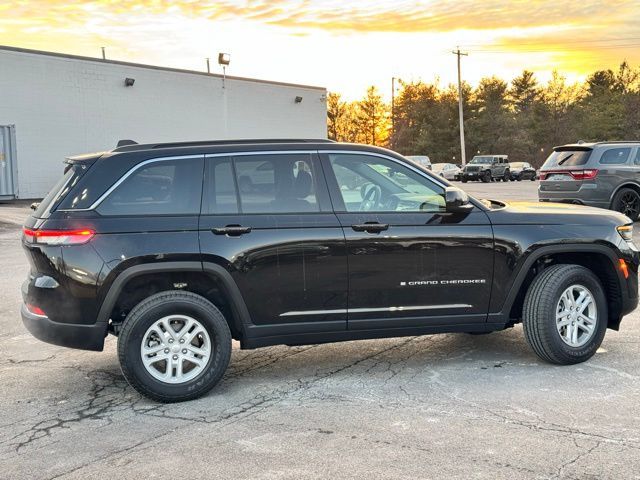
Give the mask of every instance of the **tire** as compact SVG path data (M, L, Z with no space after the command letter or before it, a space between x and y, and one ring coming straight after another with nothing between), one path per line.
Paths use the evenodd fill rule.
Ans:
M491 173L490 171L485 171L482 175L481 177L481 181L484 183L489 183L492 179Z
M622 213L629 217L633 222L637 221L640 214L640 195L634 190L630 188L621 188L615 195L612 201L611 209Z
M607 328L608 312L605 294L598 278L587 268L576 265L555 265L546 269L536 277L529 288L525 297L523 309L523 324L526 341L540 358L551 363L565 365L580 363L590 359L602 343ZM576 287L588 290L594 302L590 311L598 313L592 333L584 338L585 344L572 346L563 339L556 322L556 313L560 305L561 297L566 291ZM565 316L563 320L572 321L571 316ZM568 332L569 325L563 331ZM580 335L587 335L584 330ZM562 310L566 310L566 304Z
M146 298L132 309L126 318L118 338L118 356L122 372L129 383L141 394L156 401L168 403L194 399L203 395L212 389L218 382L227 368L231 353L231 334L227 323L221 312L210 302L204 298L191 292L179 291L164 291ZM143 362L141 350L143 343L147 341L152 326L161 319L178 315L193 319L199 324L203 333L195 336L195 328L193 342L198 342L203 338L207 338L209 354L205 364L200 367L187 362L186 370L193 365L190 372L196 376L181 382L169 383L155 378L151 371ZM172 374L182 370L185 364L180 355L181 369L172 370ZM167 342L175 343L171 335L164 337ZM169 352L169 348L158 354ZM167 360L165 370L170 365ZM188 342L189 346L199 347ZM188 344L183 344L179 350ZM204 342L200 347L205 348ZM186 377L191 373L187 372Z
M468 181L468 179L467 178L463 176L462 178L461 176L461 182L463 183L467 183Z
M507 169L504 173L503 177L503 181L506 182L510 181L511 177L510 175L510 171L508 170Z

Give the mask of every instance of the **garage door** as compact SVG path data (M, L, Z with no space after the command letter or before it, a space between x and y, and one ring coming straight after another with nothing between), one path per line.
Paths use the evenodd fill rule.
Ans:
M11 125L4 126L0 125L0 199L3 200L15 198L17 193L15 187L17 172L15 149L15 127Z

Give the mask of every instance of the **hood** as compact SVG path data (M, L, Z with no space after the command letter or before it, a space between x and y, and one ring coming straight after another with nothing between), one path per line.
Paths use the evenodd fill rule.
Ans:
M631 223L628 217L618 212L594 207L560 203L536 202L497 202L493 204L493 209L487 212L494 224L535 224L582 225L602 225L611 224L616 226ZM496 208L500 203L504 206Z

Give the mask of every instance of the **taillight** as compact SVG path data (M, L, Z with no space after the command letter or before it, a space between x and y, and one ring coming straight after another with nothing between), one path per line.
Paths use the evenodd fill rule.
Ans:
M46 315L44 311L40 308L34 305L27 303L26 306L28 311L33 314L38 315L36 316L46 317Z
M30 243L49 245L74 245L83 244L89 241L95 235L95 231L91 229L63 230L36 230L27 228L23 228L23 232L25 240Z
M585 169L581 170L569 170L549 171L539 172L539 180L546 180L550 176L556 174L563 175L561 174L570 175L575 180L590 180L596 178L598 173L598 169Z

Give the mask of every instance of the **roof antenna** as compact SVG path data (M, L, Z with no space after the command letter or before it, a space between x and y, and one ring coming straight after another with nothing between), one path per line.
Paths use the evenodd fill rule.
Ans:
M122 139L117 142L116 148L129 145L137 145L138 143L138 142L128 139Z

